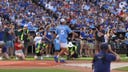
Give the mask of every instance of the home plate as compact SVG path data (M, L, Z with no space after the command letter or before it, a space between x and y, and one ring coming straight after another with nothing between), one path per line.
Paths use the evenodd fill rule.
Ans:
M66 64L64 65L72 66L85 67L91 68L92 67L92 63L85 63L77 64L73 63L75 64L71 63L73 64ZM124 67L128 66L128 63L112 63L111 65L111 69L116 69L117 68Z

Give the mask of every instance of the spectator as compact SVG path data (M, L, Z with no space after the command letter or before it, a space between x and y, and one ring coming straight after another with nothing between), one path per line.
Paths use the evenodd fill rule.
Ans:
M24 46L22 43L22 41L17 37L15 41L14 48L15 46L15 51L16 59L25 60L25 56L22 50L23 50Z
M28 51L29 39L29 33L28 26L26 24L22 30L21 29L21 34L20 38L23 44L24 44L24 48L25 56L27 56Z
M96 44L95 42L96 46L96 52L97 54L100 50L100 48L99 48L101 43L105 42L104 36L105 32L102 25L99 25L99 26L96 30L95 36L96 40Z
M69 42L68 45L68 50L69 54L67 58L68 60L78 58L77 46L75 45L71 42Z
M6 34L7 32L6 36L7 34L7 39L6 46L8 50L8 54L9 53L11 57L13 57L14 51L14 37L15 39L14 29L13 25L10 25L7 29L7 30Z
M88 35L86 30L87 30L85 27L83 29L82 27L80 33L81 45L80 51L80 55L81 57L84 49L85 56L88 56L89 52L88 51L87 41Z
M37 43L36 47L35 51L36 49L36 54L35 59L38 60L42 60L43 59L43 55L46 50L47 46L44 39L40 39L42 40L38 43Z
M48 48L46 48L46 57L50 57L51 56L52 48L53 37L51 32L50 29L51 26L49 24L47 27L44 35L46 39L46 43L48 44Z
M37 32L35 37L34 40L35 47L37 44L38 43L42 40L42 38L39 32Z
M89 48L89 56L92 57L94 56L94 49L95 51L94 45L95 41L94 40L94 33L92 29L89 30L89 34L87 40L87 41Z
M109 38L108 43L110 44L113 51L116 51L117 46L116 48L116 42L117 36L115 32L114 33L114 29L110 29L112 30L109 30Z

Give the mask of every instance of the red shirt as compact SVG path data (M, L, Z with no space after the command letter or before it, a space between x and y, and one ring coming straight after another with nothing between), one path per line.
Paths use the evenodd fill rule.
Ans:
M15 43L14 46L15 46L15 50L19 50L23 48L21 47L19 47L17 46L21 44L19 43Z

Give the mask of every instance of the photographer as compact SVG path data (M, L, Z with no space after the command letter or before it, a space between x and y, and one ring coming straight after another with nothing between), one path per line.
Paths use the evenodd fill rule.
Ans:
M25 55L26 57L28 53L28 47L30 40L29 39L30 33L28 29L28 25L24 25L23 29L19 30L19 32L21 32L20 40L21 40L24 45L24 49Z
M112 47L106 43L103 44L102 43L100 47L101 51L99 53L94 56L93 62L93 66L94 72L110 72L110 65L112 61L119 61L120 60L120 56L110 48Z
M109 32L109 39L108 43L110 44L113 51L116 51L117 46L116 43L117 45L116 39L117 41L117 36L115 31L114 33L114 29L110 29Z
M118 37L117 44L119 45L119 49L121 49L125 47L125 42L124 44L125 40L125 35L122 31L122 33L117 33L119 34Z
M105 41L104 34L105 36L105 31L103 25L98 25L97 29L96 27L95 36L95 41L96 39L95 44L96 48L95 51L97 54L100 50L100 46L102 42L103 44Z

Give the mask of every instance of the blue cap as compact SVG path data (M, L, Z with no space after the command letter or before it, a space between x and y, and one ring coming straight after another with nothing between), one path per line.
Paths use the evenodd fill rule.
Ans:
M100 47L101 49L102 50L107 50L109 48L107 43L103 43L103 45L102 43Z

